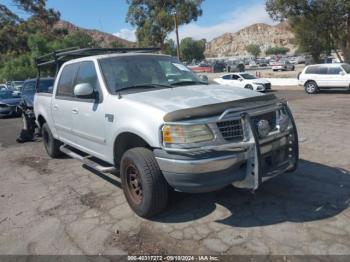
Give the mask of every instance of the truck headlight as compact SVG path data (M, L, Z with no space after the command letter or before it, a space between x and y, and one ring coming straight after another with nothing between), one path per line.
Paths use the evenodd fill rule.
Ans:
M201 142L208 141L213 139L213 135L209 128L205 125L164 125L162 129L162 135L163 143L168 144L187 144Z

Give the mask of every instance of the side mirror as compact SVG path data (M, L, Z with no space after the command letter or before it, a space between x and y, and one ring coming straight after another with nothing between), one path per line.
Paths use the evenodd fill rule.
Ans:
M238 78L240 79L238 80L242 82L244 80L242 78Z
M343 76L345 75L345 72L344 71L340 71L339 74Z
M207 83L209 82L209 80L207 76L205 75L198 75L198 76L202 82Z
M94 91L92 87L89 83L79 83L81 84L77 84L74 88L74 95L79 98L94 98Z

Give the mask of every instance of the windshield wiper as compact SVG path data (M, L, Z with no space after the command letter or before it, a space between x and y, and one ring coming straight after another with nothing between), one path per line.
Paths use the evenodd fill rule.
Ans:
M171 83L171 85L191 85L202 84L206 84L208 83L197 81L192 81L189 80L185 81L180 81Z
M130 89L137 88L172 88L172 86L163 84L139 84L137 85L133 85L120 88L115 90L115 92L117 92Z

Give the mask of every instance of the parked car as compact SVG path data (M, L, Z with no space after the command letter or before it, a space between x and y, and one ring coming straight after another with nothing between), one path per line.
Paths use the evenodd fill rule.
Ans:
M306 92L310 94L314 94L323 89L337 88L341 88L350 89L350 64L342 64L323 64L311 65L304 68L304 69L298 77L299 85L304 86Z
M225 71L227 66L226 63L220 62L214 62L212 66L214 74L215 73L219 72L223 72Z
M295 65L294 65L287 60L282 60L275 62L272 66L272 70L275 71L294 71L295 69Z
M20 95L21 93L21 92L23 85L24 81L12 81L8 86L9 89L16 95Z
M243 62L239 61L227 61L227 72L244 72L245 70L245 66Z
M41 78L39 82L38 90L36 90L36 83L37 79L30 79L25 81L23 85L20 106L24 108L28 108L32 109L33 108L34 96L36 92L45 93L52 93L53 84L54 82L54 78Z
M0 90L0 117L7 116L15 116L19 114L20 112L18 105L20 101L20 97L18 94L14 94L12 91L5 88L1 89Z
M0 84L0 91L3 90L8 90L8 88L6 84Z
M271 90L271 84L272 83L267 80L255 77L255 76L245 72L240 73L226 74L218 78L214 79L214 81L220 84L249 89L252 90L260 91L264 91Z
M93 49L94 57L86 48L62 53L56 51L55 55L58 60L63 56L66 60L71 56L72 60L65 62L60 69L55 81L52 95L37 93L34 99L35 116L38 125L42 128L43 140L47 153L52 157L58 157L62 152L101 172L110 172L119 169L123 191L130 206L139 216L148 217L153 216L163 211L167 205L169 189L192 193L215 191L233 183L238 186L253 189L257 189L261 183L279 174L295 170L298 160L298 143L297 132L292 115L285 100L277 99L274 94L266 95L246 89L237 89L222 85L206 85L193 73L175 58L166 55L144 54L138 49L138 53L126 53L118 48L115 52L123 53L111 54L111 49ZM170 72L178 76L177 81L169 80L166 75ZM47 57L38 60L38 67L45 66ZM95 55L99 51L103 55Z
M201 64L192 66L188 66L193 72L198 73L209 73L213 72L213 67L209 64L202 64L204 63Z

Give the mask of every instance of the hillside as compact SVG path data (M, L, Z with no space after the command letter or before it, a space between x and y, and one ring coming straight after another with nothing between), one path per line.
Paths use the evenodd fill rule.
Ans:
M276 46L285 47L289 48L292 52L296 50L293 33L291 32L290 27L287 22L283 22L279 24L274 26L273 26L262 23L254 24L248 27L244 28L239 31L235 33L226 33L208 42L205 53L206 57L236 56L248 55L245 49L246 46L250 44L258 44L263 52L268 48Z
M88 34L97 42L101 43L101 46L109 46L109 44L113 42L117 42L121 44L126 47L132 47L136 44L135 43L118 37L114 35L99 31L100 30L91 29L87 29L76 26L66 21L64 21L60 20L55 26L55 28L60 29L65 29L69 32L71 32L79 30L84 32Z

